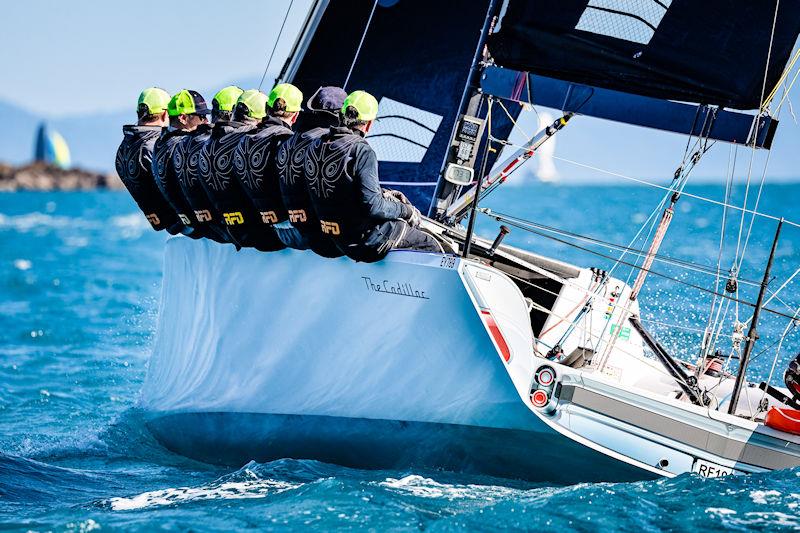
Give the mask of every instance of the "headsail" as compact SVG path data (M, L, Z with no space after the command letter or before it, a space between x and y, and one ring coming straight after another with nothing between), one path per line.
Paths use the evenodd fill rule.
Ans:
M71 163L70 150L64 138L56 131L48 127L43 121L37 131L34 150L34 160L48 163L62 169L66 169L70 167Z
M376 0L353 0L345 2L320 2L312 9L305 32L286 66L282 77L298 86L307 95L311 95L320 85L344 85L352 66L346 90L363 89L373 94L379 101L379 116L368 137L379 158L381 179L386 186L403 191L421 211L428 212L449 147L453 124L457 119L461 100L491 2L487 0L464 0L457 2L433 2L425 0Z
M800 0L779 0L773 39L771 30L776 12L776 0L510 0L498 32L488 38L489 50L499 65L519 69L562 80L658 98L716 105L737 109L755 109L760 107L767 61L766 92L774 87L784 68L800 31Z

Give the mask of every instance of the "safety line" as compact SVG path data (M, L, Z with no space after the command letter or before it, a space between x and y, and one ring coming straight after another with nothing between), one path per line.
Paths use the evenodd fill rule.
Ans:
M344 90L346 89L348 84L358 57L362 48L364 41L372 20L375 11L378 4L378 0L375 0L371 11L365 27L360 40L359 44L354 56L353 60L351 64L346 78L342 86Z
M258 86L258 90L261 90L274 55L285 25L291 10L293 4L293 0L290 0L288 7L279 31L274 44L262 77Z

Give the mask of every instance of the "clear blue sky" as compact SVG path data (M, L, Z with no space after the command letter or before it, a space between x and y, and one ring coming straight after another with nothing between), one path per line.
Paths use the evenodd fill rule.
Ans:
M0 71L2 75L0 98L44 115L59 115L90 111L116 111L131 104L144 86L159 85L171 92L184 87L210 88L230 80L260 78L289 2L285 0L252 1L232 0L149 0L121 1L7 0L1 6L3 23L0 35ZM291 36L296 35L310 0L295 0L285 33ZM270 70L278 71L293 41L283 37Z

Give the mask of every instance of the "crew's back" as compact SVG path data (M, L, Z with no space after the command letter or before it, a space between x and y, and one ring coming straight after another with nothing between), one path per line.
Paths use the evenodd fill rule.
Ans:
M180 220L188 231L183 232L193 238L198 238L206 236L206 228L196 217L191 206L181 189L175 170L173 155L176 147L200 125L207 123L207 115L209 111L203 98L197 91L187 90L181 90L172 97L168 106L168 111L170 123L169 129L164 132L155 144L152 164L153 172L157 184L162 194L177 213Z
M180 187L198 222L206 228L205 234L218 242L230 242L230 237L223 223L221 213L215 208L201 182L200 175L200 157L203 146L211 136L212 124L201 124L189 135L185 136L181 142L177 144L173 152L173 163ZM233 108L243 91L235 86L229 86L218 91L212 100L212 107L211 112L212 122L225 121L231 121Z
M261 215L252 205L241 185L234 163L234 152L239 142L245 133L255 128L259 120L265 116L266 95L256 90L247 90L238 98L231 121L219 121L214 124L209 138L203 146L199 161L201 182L216 210L220 212L233 243L241 247L254 247L263 251L281 250L284 246L273 232L265 231L268 227L261 222Z
M243 135L236 149L234 160L234 165L242 186L254 207L260 214L262 223L266 226L263 230L273 232L287 246L304 250L307 246L288 222L288 216L281 197L275 160L280 146L292 133L292 126L296 120L302 104L302 92L291 84L278 84L269 94L266 105L267 114L255 129L249 131Z
M332 239L321 231L320 223L310 199L303 170L307 147L328 132L330 127L339 125L339 112L347 95L344 90L338 87L321 87L309 100L306 105L307 111L303 112L300 131L296 132L281 145L276 160L279 176L279 182L282 200L292 226L298 231L311 250L324 257L338 257L344 254Z
M379 181L377 156L364 138L377 115L378 103L373 96L363 91L350 93L342 106L340 126L330 128L328 132L313 142L306 151L304 173L311 201L319 219L321 231L331 237L348 257L357 261L372 262L380 260L393 248L407 248L428 251L440 251L438 244L430 235L416 228L421 218L419 211L401 194L395 191L383 191Z
M175 211L166 200L159 189L152 173L152 165L154 146L167 124L169 95L160 88L153 87L144 90L139 97L137 107L137 124L123 126L124 136L116 154L115 164L118 175L154 230L166 230L173 235L181 232L182 226Z

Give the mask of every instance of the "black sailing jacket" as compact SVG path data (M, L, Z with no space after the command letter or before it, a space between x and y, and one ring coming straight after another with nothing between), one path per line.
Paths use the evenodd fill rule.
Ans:
M180 233L181 226L176 213L161 193L157 185L152 172L154 145L162 133L162 128L158 126L149 126L127 125L123 127L124 137L118 149L115 160L115 167L121 180L147 219L155 230L161 230L165 229L172 234Z

